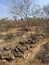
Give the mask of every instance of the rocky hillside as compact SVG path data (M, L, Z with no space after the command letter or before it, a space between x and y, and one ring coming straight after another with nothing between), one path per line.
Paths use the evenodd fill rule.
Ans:
M12 64L12 62L15 63L15 65L17 64L17 65L20 65L19 63L22 63L22 65L25 64L25 65L27 64L27 65L30 65L30 62L31 62L31 64L33 64L34 65L35 64L34 62L36 62L36 64L38 64L38 62L43 64L43 65L46 64L47 65L49 63L49 58L48 57L49 56L49 51L48 51L49 49L48 49L49 46L48 45L49 45L49 39L47 39L44 36L41 35L41 36L40 35L35 35L35 34L28 34L28 35L26 35L26 39L23 37L23 40L19 40L19 42L16 43L15 47L13 48L10 45L6 45L2 48L2 50L0 51L0 61L3 61L1 62L2 65L3 65L2 62L4 62L5 63L5 65L9 64L9 65ZM34 60L37 59L38 61ZM44 54L46 54L44 55ZM42 60L40 61L40 60ZM16 63L16 62L18 62ZM6 63L8 63L6 64Z
M45 32L43 31L45 30L43 26L45 26L45 24L41 22L40 21L38 26L37 27L35 22L39 20L34 21L36 20L31 20L31 22L29 22L29 27L27 27L27 23L25 26L24 22L26 21L20 22L22 21L14 22L12 21L11 23L11 21L7 23L7 22L4 21L4 24L2 21L0 24L1 24L0 27L0 65L49 65L49 36L46 36Z

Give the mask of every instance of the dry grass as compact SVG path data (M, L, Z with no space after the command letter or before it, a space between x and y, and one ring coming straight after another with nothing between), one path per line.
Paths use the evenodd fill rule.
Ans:
M44 28L46 24L45 24L45 20L43 20L41 21L41 19L36 19L34 20L34 19L29 19L28 23L29 23L29 27L27 28L27 24L23 22L26 22L26 21L21 22L21 21L17 21L16 23L15 21L9 21L7 22L7 21L2 21L0 22L1 25L0 27L0 39L1 41L0 41L0 49L1 49L7 45L9 45L13 48L17 45L17 42L25 40L26 41L30 35L30 34L36 34L36 28L37 27L36 24L38 22L38 34L41 34L42 35L42 34L45 34L45 32L44 32L45 28ZM42 40L42 41L39 42L39 43L35 44L34 48L32 49L32 51L30 55L28 56L28 59L25 58L25 59L24 58L16 58L13 60L9 62L8 62L4 60L4 61L3 60L0 60L0 65L49 65L49 64L44 64L44 63L42 63L42 61L37 58L36 55L40 50L42 45L46 44L47 42L49 42L49 38L47 37ZM27 52L29 55L30 51ZM32 52L34 51L34 56ZM26 29L28 29L27 31ZM41 25L43 25L41 26ZM33 57L32 56L33 56ZM31 57L32 57L32 58Z

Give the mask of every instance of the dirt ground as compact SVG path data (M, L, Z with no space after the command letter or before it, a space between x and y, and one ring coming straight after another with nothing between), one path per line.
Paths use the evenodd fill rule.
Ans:
M33 47L28 49L23 55L23 57L16 57L16 58L14 58L13 60L10 61L8 61L4 59L0 59L0 65L49 65L49 60L47 60L47 61L45 60L45 61L43 61L43 58L45 58L46 57L47 58L48 55L48 59L49 59L49 48L48 48L49 46L47 47L48 49L46 54L46 50L44 51L45 48L42 48L42 46L43 46L48 43L49 44L49 38L48 37L43 37L42 39L41 38L39 40L37 40L38 42L34 44L33 42ZM14 29L12 28L7 31L4 31L4 32L0 32L0 53L2 51L5 46L10 46L13 50L17 45L20 45L18 43L23 41L23 42L25 41L26 42L27 41L28 44L30 45L28 41L28 38L30 40L30 35L35 35L36 34L36 31L35 30L36 30L36 27L35 26L31 26L29 31L25 31L19 28L19 29L18 28L14 28ZM37 56L38 54L40 52L41 54L44 54L42 52L44 52L45 53L45 57L42 58L42 61L40 57L42 57L42 55L40 55L40 57ZM41 50L41 49L43 49ZM37 36L38 37L38 36ZM34 39L34 38L33 38ZM36 39L35 39L36 40ZM41 51L41 52L40 51ZM48 62L47 62L48 61ZM46 62L46 63L45 63Z

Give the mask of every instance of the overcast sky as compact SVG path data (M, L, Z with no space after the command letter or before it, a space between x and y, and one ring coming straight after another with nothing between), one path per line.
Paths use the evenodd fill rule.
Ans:
M11 0L0 0L0 18L10 17L11 16L8 10L9 2ZM41 5L41 6L49 4L49 0L36 0L36 3Z

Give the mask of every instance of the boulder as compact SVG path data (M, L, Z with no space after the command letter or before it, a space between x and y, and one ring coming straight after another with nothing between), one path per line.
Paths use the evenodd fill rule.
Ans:
M20 51L23 55L25 48L24 50L23 46L21 46L20 44L15 47L19 50L19 53Z
M11 50L11 46L10 45L6 45L3 49L3 50L7 51Z
M14 50L13 55L14 53L14 57L20 57L20 58L24 55L20 52L15 52Z
M7 51L3 50L1 55L2 61L4 59L8 61L10 61L14 59L15 58L11 51L12 50L7 50L9 51L5 50Z

